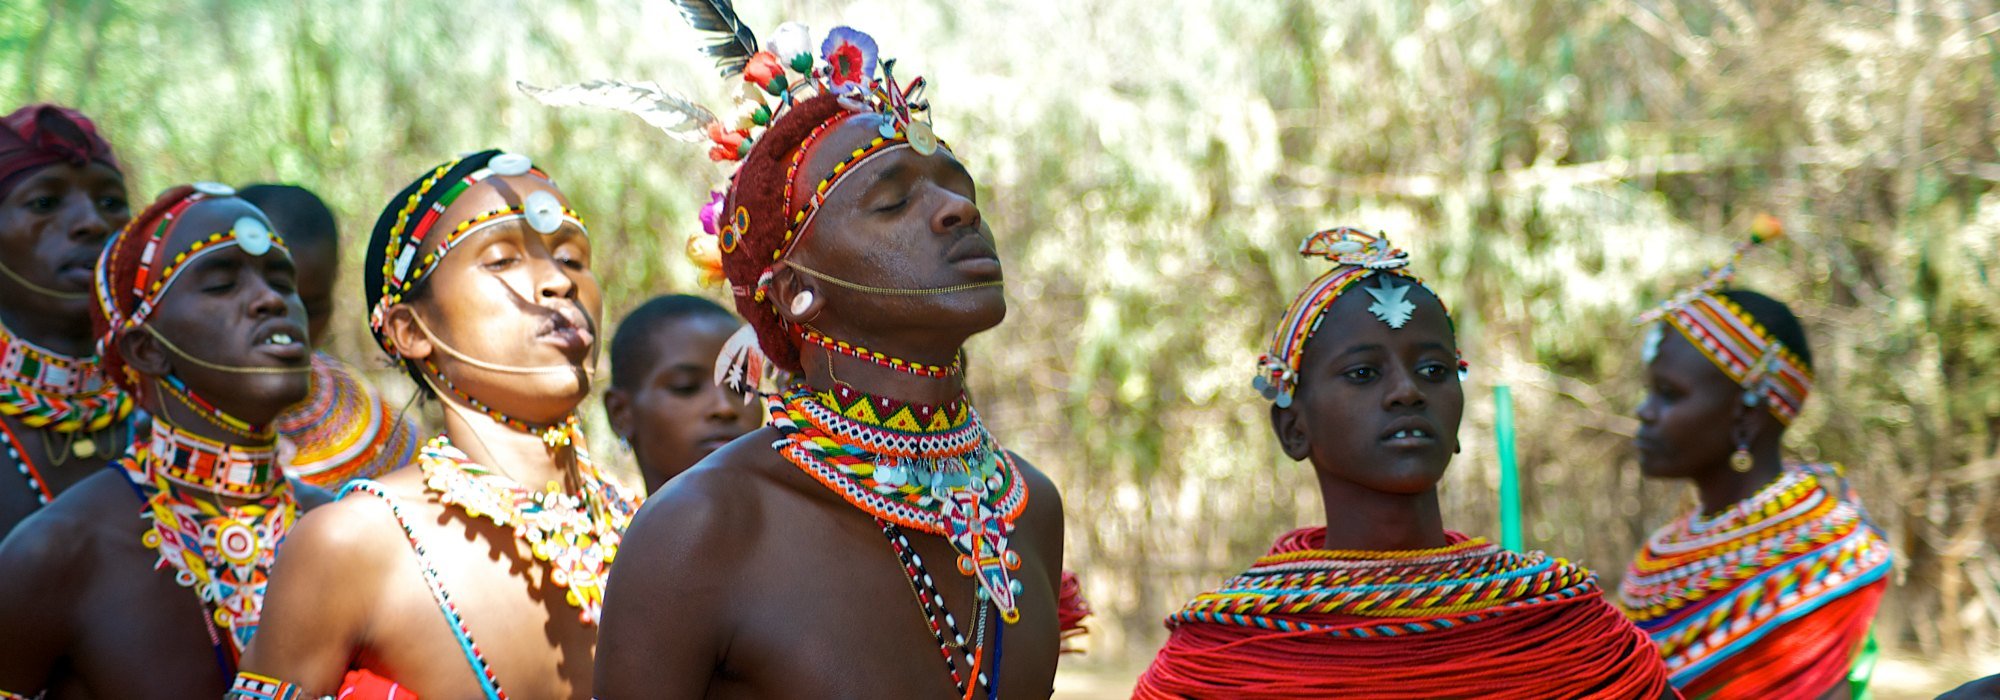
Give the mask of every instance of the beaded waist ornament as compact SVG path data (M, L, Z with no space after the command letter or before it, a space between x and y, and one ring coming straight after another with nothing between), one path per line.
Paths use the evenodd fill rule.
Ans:
M1726 263L1705 273L1703 281L1640 316L1638 323L1650 325L1644 358L1649 362L1656 353L1665 326L1675 329L1731 379L1744 388L1744 404L1751 407L1761 403L1783 424L1788 425L1797 415L1812 388L1814 375L1805 362L1735 303L1721 295L1735 276L1742 256L1764 243L1782 236L1782 229L1773 218L1761 217L1751 238L1737 246Z
M1383 275L1394 275L1422 285L1422 279L1407 270L1408 253L1392 246L1383 234L1369 234L1351 227L1339 227L1313 233L1302 242L1298 253L1305 258L1323 258L1334 263L1334 268L1319 276L1294 298L1270 337L1267 351L1258 358L1252 384L1258 392L1281 408L1290 406L1298 384L1298 374L1306 343L1317 330L1328 307L1361 282ZM1415 306L1404 298L1408 287L1390 288L1380 282L1374 287L1361 287L1377 300L1368 310L1379 319L1394 328L1401 328L1408 320ZM1462 374L1468 366L1461 358L1458 368Z

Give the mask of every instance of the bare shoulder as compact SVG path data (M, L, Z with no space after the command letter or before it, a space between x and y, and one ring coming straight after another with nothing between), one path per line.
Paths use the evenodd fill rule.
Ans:
M19 524L0 546L0 571L46 571L72 576L83 575L101 544L129 534L135 543L143 505L123 475L106 469L88 477ZM129 518L106 517L118 513L129 514Z
M706 568L728 565L730 553L740 551L743 533L761 511L759 492L784 487L773 476L772 464L781 459L769 446L769 439L739 440L714 453L674 479L649 498L630 524L620 553L619 564L644 569L653 564L668 568L688 568L675 565L686 556L701 556ZM750 435L760 438L776 434L767 427ZM720 577L704 576L711 581Z
M1060 542L1063 530L1063 502L1059 490L1049 477L1021 455L1010 450L1009 454L1019 469L1029 495L1028 505L1022 520L1037 537L1052 537L1055 542Z
M88 582L103 580L107 572L103 565L117 555L111 553L121 544L137 558L146 555L139 542L141 504L122 474L106 470L86 478L22 522L0 544L0 609L0 620L9 633L0 636L0 687L37 688L46 682L46 673L60 653L76 636L75 620L90 596Z
M299 576L293 569L311 572L303 575L312 578L329 577L326 581L342 581L343 587L359 583L353 580L355 571L380 571L408 548L406 539L386 501L357 489L338 500L331 500L307 511L287 535L273 571L290 576ZM310 494L301 493L302 502Z

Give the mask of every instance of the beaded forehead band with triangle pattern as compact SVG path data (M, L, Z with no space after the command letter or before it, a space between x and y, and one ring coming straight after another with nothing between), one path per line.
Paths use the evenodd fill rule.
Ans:
M1798 415L1815 382L1813 372L1800 357L1739 306L1722 294L1737 272L1737 265L1746 254L1767 242L1782 237L1782 228L1774 218L1759 216L1750 239L1738 244L1724 264L1707 272L1702 281L1641 315L1637 323L1650 324L1643 356L1649 364L1656 355L1666 326L1674 329L1744 390L1743 401L1747 407L1762 403L1783 424L1788 424Z

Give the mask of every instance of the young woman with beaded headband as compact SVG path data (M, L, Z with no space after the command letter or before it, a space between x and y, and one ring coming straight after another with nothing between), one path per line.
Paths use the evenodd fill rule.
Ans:
M695 27L725 35L713 48L726 77L747 82L740 118L725 123L699 107L647 85L603 82L531 92L547 102L632 107L672 133L713 140L712 157L740 165L717 201L719 224L691 244L725 278L750 329L724 349L723 379L755 385L767 366L799 375L803 382L766 398L769 425L719 450L667 484L637 518L613 575L597 669L597 696L606 700L662 696L1048 697L1058 650L1056 605L1062 533L1058 494L1044 476L998 445L964 395L959 351L966 339L999 323L1006 312L1001 266L969 172L923 122L922 79L899 83L869 34L839 26L817 41L803 24L784 24L766 48L723 1L683 0L679 7Z
M139 440L109 469L88 478L22 524L0 547L0 660L0 698L49 695L134 698L216 697L225 692L244 648L258 630L273 559L302 509L328 501L325 493L288 480L278 461L273 418L306 395L310 365L304 309L296 294L292 257L262 212L222 185L207 183L170 189L112 239L95 268L93 319L105 373L150 414L150 437Z
M525 156L489 150L452 160L427 171L390 201L376 225L366 259L365 300L376 339L444 409L445 432L424 446L415 463L377 479L350 481L339 502L301 522L274 585L273 606L230 696L236 698L398 697L587 698L607 570L639 500L599 471L588 455L574 412L590 391L601 305L587 230L553 181Z
M1650 327L1645 355L1648 393L1638 410L1640 429L1635 443L1642 473L1649 477L1691 480L1700 499L1699 508L1655 531L1622 580L1619 599L1627 614L1658 643L1676 686L1692 698L1815 698L1847 694L1850 667L1867 635L1891 568L1889 547L1847 487L1838 465L1785 463L1780 439L1806 398L1814 380L1810 352L1799 321L1783 304L1755 292L1728 288L1742 255L1781 231L1774 219L1760 218L1755 235L1700 283L1640 317Z
M0 119L0 473L0 538L33 511L122 453L133 403L98 371L89 321L91 270L108 237L131 218L120 164L91 121L76 111L39 103L21 108Z
M1171 638L1139 681L1136 698L1227 697L1371 698L1516 697L1649 699L1674 696L1652 644L1605 601L1590 571L1539 552L1520 554L1444 528L1436 487L1457 448L1464 399L1457 340L1451 319L1439 298L1407 271L1408 257L1384 238L1347 227L1313 233L1299 253L1335 264L1297 296L1272 334L1268 351L1257 363L1253 384L1270 402L1273 429L1287 456L1313 463L1325 505L1327 525L1288 532L1252 567L1168 617Z

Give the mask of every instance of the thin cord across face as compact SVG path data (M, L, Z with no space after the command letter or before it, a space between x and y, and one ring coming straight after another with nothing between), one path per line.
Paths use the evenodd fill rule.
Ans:
M250 367L223 365L196 357L186 352L150 325L139 326L151 335L173 354L200 367L210 370L229 373L257 375L307 373L311 371L310 366L298 367Z
M441 351L447 355L467 365L497 373L524 375L547 374L572 374L579 368L566 364L561 365L519 366L503 365L474 358L444 342L427 327L421 316L412 310L411 316L420 332ZM584 369L586 375L591 374L587 363Z
M908 289L875 287L847 281L812 269L795 261L786 261L787 265L816 279L844 288L863 293L887 296L922 296L945 295L979 289L1004 286L1004 281L997 280L956 285L944 287Z
M32 292L37 294L56 299L71 301L89 299L92 295L87 292L67 292L44 287L28 280L0 261L0 273Z

